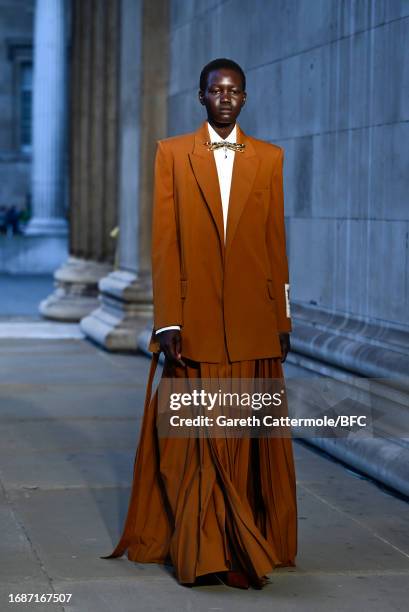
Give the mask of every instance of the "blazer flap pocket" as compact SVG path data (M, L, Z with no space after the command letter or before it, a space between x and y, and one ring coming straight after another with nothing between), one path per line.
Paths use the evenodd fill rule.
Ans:
M267 280L267 288L268 294L270 298L270 299L274 300L275 298L273 287L273 283L272 280Z
M181 297L182 299L186 298L187 292L187 285L188 281L186 280L181 280Z
M265 188L261 189L256 189L252 191L252 195L255 197L260 198L268 197L269 196L270 190L269 188Z

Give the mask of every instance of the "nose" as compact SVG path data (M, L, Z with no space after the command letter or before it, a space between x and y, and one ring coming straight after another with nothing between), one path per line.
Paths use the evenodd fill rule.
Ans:
M220 100L222 104L224 102L230 103L230 94L227 92L222 93Z

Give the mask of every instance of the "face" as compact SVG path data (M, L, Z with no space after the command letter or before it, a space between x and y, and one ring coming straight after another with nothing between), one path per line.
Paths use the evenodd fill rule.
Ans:
M243 90L242 80L240 74L234 70L225 68L213 71L209 73L207 81L207 86L205 91L199 91L199 100L206 108L209 120L217 124L226 125L234 123L239 115L242 107L245 103L246 99L246 94Z

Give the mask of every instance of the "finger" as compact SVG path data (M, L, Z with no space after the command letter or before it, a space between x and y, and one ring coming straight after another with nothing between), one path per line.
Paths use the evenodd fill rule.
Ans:
M163 347L163 349L166 359L170 362L172 362L173 358L173 356L170 348L168 344L166 342Z
M175 344L175 351L178 358L179 360L181 357L181 351L182 345L181 338L180 334L175 337L174 346Z
M182 346L181 337L179 334L175 339L175 347L176 359L179 366L184 367L185 367L185 364L182 359L182 352L181 354Z
M177 365L180 365L180 361L176 353L174 340L172 340L172 341L166 344L166 355L169 361L173 368Z

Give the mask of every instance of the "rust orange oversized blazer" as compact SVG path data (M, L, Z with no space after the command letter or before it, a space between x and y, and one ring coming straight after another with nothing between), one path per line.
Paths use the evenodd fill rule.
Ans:
M282 356L278 333L291 331L288 291L289 285L285 235L283 185L283 148L246 135L237 123L237 141L246 144L244 151L235 153L229 204L225 244L221 197L214 155L204 143L210 140L206 120L196 132L169 138L158 141L155 168L152 244L152 270L154 313L154 326L149 349L155 353L160 349L154 335L156 329L171 325L181 325L182 356L197 361L216 363L221 361L225 340L231 362Z

